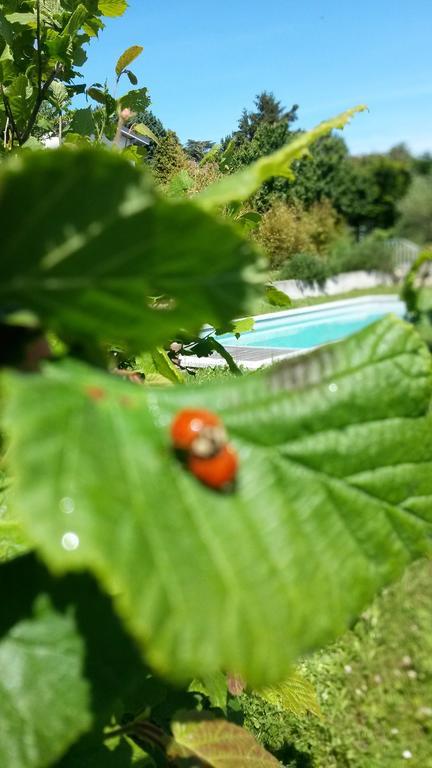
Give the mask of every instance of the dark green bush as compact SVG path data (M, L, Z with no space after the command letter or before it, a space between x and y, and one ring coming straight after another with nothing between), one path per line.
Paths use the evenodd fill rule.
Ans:
M360 270L371 271L375 270L392 274L393 272L392 259L392 251L388 244L388 233L381 233L379 231L367 236L359 242L354 242L344 239L337 243L328 256L328 273L335 275L344 272L355 271Z
M328 267L325 259L313 253L296 253L283 265L280 275L281 279L292 279L302 281L311 284L323 285L328 277Z

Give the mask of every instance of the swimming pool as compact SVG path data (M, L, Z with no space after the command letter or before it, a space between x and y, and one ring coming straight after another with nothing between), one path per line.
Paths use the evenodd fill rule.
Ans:
M233 334L225 334L217 338L226 347L260 348L286 350L298 350L307 349L341 339L357 331L389 313L402 317L405 312L405 304L395 295L369 296L346 300L259 316L255 317L255 329L241 335L238 340Z

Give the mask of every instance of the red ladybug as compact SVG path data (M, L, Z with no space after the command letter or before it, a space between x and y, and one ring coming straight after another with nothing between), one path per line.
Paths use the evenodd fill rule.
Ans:
M203 409L186 409L178 413L171 425L171 436L174 447L179 453L191 473L204 484L212 488L222 490L232 485L236 475L238 464L237 456L233 448L228 444L226 432L222 422L216 414Z
M232 485L236 477L238 466L238 461L237 454L228 443L220 449L218 453L210 457L204 458L191 454L188 458L187 465L192 474L200 480L204 484L214 489L223 490Z
M217 415L209 411L202 409L184 409L178 413L171 425L171 437L176 450L191 452L198 456L204 457L213 455L225 444L227 439L224 427L221 421Z

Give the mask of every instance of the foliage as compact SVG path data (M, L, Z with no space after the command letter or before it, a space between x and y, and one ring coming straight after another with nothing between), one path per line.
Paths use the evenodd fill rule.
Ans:
M282 191L282 199L298 201L307 208L319 201L326 199L339 209L341 204L341 199L346 192L348 169L348 149L343 137L331 133L320 138L310 146L310 155L298 161L293 167L295 174L295 180L286 183Z
M247 141L250 141L254 139L258 129L265 124L270 125L282 124L288 129L291 124L297 120L297 115L298 105L294 104L288 112L275 97L271 92L263 91L255 97L255 104L256 110L248 112L245 108L238 123L238 130L232 135L237 146Z
M406 276L402 287L401 296L406 304L409 320L415 324L419 332L430 348L432 349L432 291L429 282L424 278L430 278L432 259L432 251L426 250L419 254L419 255L412 265Z
M299 135L283 147L272 154L261 158L236 174L224 178L207 189L196 198L202 206L209 209L232 202L243 201L253 195L259 188L263 182L274 176L283 176L291 179L293 175L291 167L294 162L307 154L309 146L316 140L336 128L343 128L356 113L364 110L365 106L360 106L348 110L335 118L325 121L310 131Z
M341 234L341 226L336 213L328 201L324 200L320 203L316 203L308 210L304 210L299 203L285 204L281 202L275 202L271 209L263 215L257 235L258 241L262 244L267 255L272 269L277 269L283 266L297 254L323 255L327 253L331 246ZM292 271L287 264L286 270Z
M344 272L360 270L385 272L391 275L394 273L393 253L385 231L377 230L356 243L345 237L335 244L328 257L328 274L337 274Z
M187 167L187 157L181 146L177 136L174 131L168 130L166 134L160 141L154 152L152 164L152 170L155 178L159 185L164 186L168 185L174 176Z
M0 298L1 304L16 303L35 312L42 322L67 341L89 345L108 340L121 342L138 349L164 343L182 327L194 334L205 321L219 326L237 314L247 314L249 303L258 292L259 254L229 225L219 223L190 202L171 203L157 195L148 176L114 153L88 148L72 152L66 149L55 152L26 154L4 166L1 172L0 222L4 252ZM165 305L152 306L149 296L167 296ZM205 274L201 272L204 252L206 256ZM249 268L249 278L242 273L247 264ZM36 221L38 237L33 236ZM19 198L22 208L15 205Z
M323 719L301 717L278 710L254 696L244 695L234 703L241 706L235 714L287 768L339 768L344 765L353 768L392 768L406 764L431 768L430 742L432 725L432 710L430 704L430 691L432 683L432 623L430 607L432 599L432 565L430 561L421 561L408 569L403 579L382 593L349 631L336 643L303 660L300 670L317 687ZM403 759L407 751L412 754L412 759Z
M186 144L184 149L189 158L199 163L214 146L214 142L208 140L200 141L189 139Z
M416 176L413 181L405 196L400 202L398 208L400 215L400 219L398 223L398 232L402 235L408 237L421 245L432 243L432 174L428 175Z
M0 4L0 96L0 129L5 135L5 146L10 147L16 143L22 146L28 140L36 123L41 104L48 99L54 82L70 85L78 73L77 69L86 61L85 44L104 27L102 19L104 15L120 16L126 8L125 0L79 3L68 0L25 0L17 4L16 0L3 0Z
M115 98L105 86L95 82L86 93L98 106L76 117L74 124L88 127L56 153L16 153L0 169L0 223L3 251L0 308L3 331L14 313L32 315L32 329L46 348L29 357L27 329L17 325L20 346L16 369L3 372L1 422L5 449L7 516L2 511L0 583L6 596L0 619L0 652L6 669L0 706L4 768L108 766L183 764L183 759L216 767L247 761L273 766L277 762L236 725L201 712L205 705L216 708L214 679L227 671L242 675L254 687L285 681L297 655L336 636L384 584L395 578L409 561L430 550L431 447L430 440L431 357L412 327L389 318L349 340L269 371L194 388L182 385L162 346L179 333L196 334L205 321L221 329L249 307L264 285L261 255L244 233L257 218L238 207L273 175L287 174L289 163L303 156L310 142L347 120L352 111L302 136L238 174L218 181L190 200L169 199L156 190L149 173L123 154L85 145L92 120L97 139L118 138L122 126L149 107L145 87ZM82 57L82 45L101 27L100 14L119 15L126 0L43 0L41 7L30 0L2 20L2 34L17 23L29 47L29 66L8 84L7 103L24 116L17 130L9 119L8 135L21 143L47 92L49 80L70 82ZM170 444L170 424L175 413L186 406L209 408L221 416L239 460L238 482L222 494L199 483ZM135 386L108 371L107 350L114 344L172 380L172 387ZM180 168L181 150L170 133L163 139L172 152L155 152L154 165L160 184L166 185ZM141 50L133 45L117 61L116 76L137 84L130 66ZM40 365L53 331L66 359ZM231 221L220 221L210 209L228 205ZM201 678L208 696L189 684ZM180 688L157 678L147 665Z
M320 286L324 284L329 274L327 261L315 253L307 253L297 252L288 260L284 263L280 272L280 279L285 280L294 279L312 285L316 283Z
M349 224L359 232L363 230L370 231L373 227L384 228L390 228L395 224L397 217L397 205L408 189L411 178L409 170L404 162L394 160L384 155L370 155L357 158L349 158L348 163L345 167L347 172L339 198L335 200L335 206L346 218Z
M54 367L41 376L9 378L6 426L11 435L10 466L15 477L14 505L39 552L55 571L91 569L115 598L118 609L153 666L176 679L205 675L221 669L237 669L251 684L268 683L286 677L287 666L298 653L327 640L368 602L376 588L400 572L401 565L428 548L427 508L430 503L429 440L430 359L414 331L399 321L388 319L337 346L318 351L309 360L292 362L262 375L243 378L241 387L233 383L194 390L183 387L151 392L139 387L125 395L123 383L83 366ZM228 427L242 464L236 493L220 497L199 485L183 468L170 451L167 430L174 412L190 403L218 411ZM263 542L247 538L251 525L261 525L271 512L273 524ZM62 499L70 499L74 509L70 518L58 511ZM339 597L320 614L320 605L330 590ZM308 530L297 524L306 507L309 512ZM411 494L415 459L419 497ZM344 590L338 589L341 568L344 572ZM320 622L307 622L310 615L320 615ZM210 538L201 539L211 522ZM171 553L169 570L163 553ZM270 662L268 651L269 636L273 650ZM249 542L238 551L237 541ZM336 381L337 395L328 387ZM324 537L322 526L333 534ZM61 468L55 460L64 456ZM180 538L186 526L189 536Z
M159 140L166 136L166 130L158 117L148 108L138 112L134 115L133 119L127 122L127 127L131 128L136 124L145 125L154 135L157 138L158 142L152 142L146 147L145 161L151 164Z
M240 728L236 725L212 719L179 721L174 724L173 729L174 740L169 752L170 758L193 758L195 765L197 760L199 765L209 765L215 768L236 768L239 764L239 752L242 756L241 759L244 764L250 765L254 768L277 768L279 762L262 748L246 730Z

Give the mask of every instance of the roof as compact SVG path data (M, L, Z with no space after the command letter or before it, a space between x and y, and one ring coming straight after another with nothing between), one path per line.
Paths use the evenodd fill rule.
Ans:
M122 136L137 144L144 145L146 146L150 145L151 141L149 137L138 134L130 129L123 127L121 131Z

